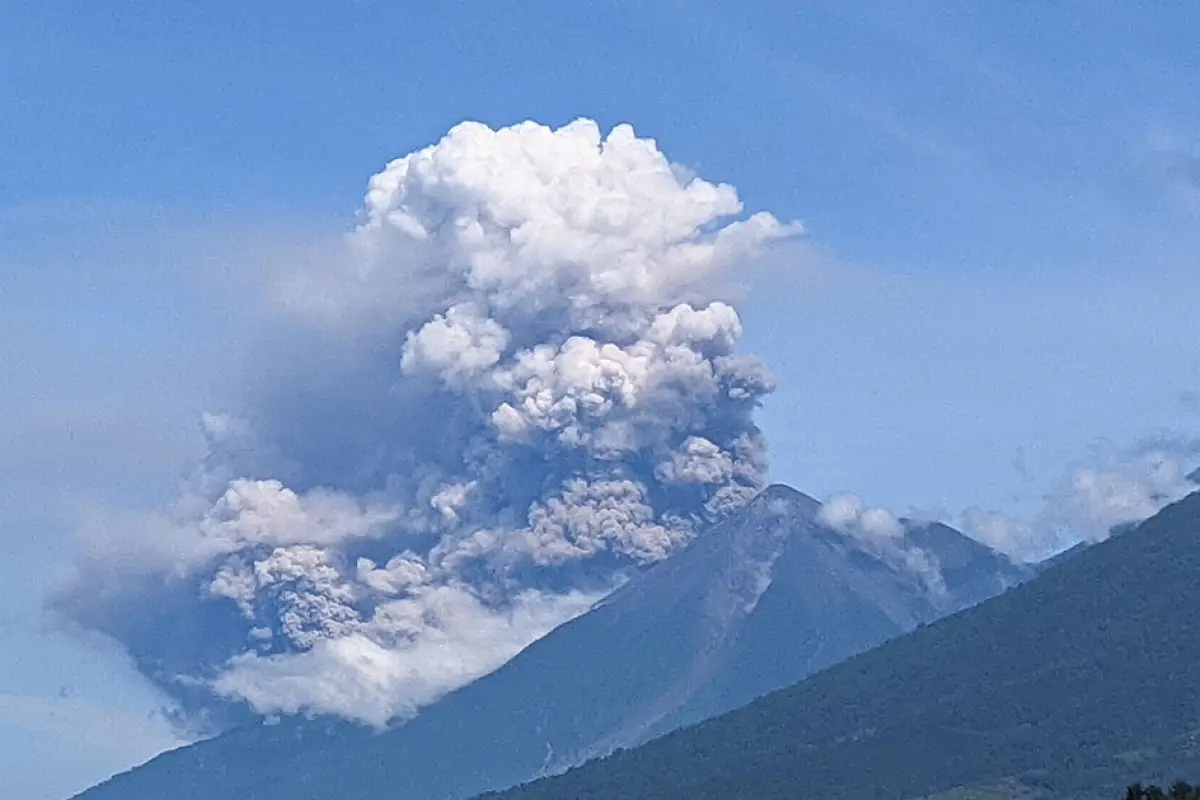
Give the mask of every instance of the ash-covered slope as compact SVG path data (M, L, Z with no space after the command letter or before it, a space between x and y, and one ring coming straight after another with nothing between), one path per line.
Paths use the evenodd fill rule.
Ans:
M556 777L501 794L507 800L642 798L759 798L828 797L880 800L912 798L1116 798L1130 782L1163 783L1200 774L1200 493L1196 492L1127 533L1088 548L1005 594L910 634L734 712Z
M376 735L343 724L295 721L243 729L163 756L83 794L87 800L190 800L235 797L251 800L459 798L552 773L738 706L926 622L1003 590L1026 574L1002 557L944 525L905 523L902 535L880 545L835 531L818 522L819 502L786 487L775 485L734 516L703 534L692 546L632 579L592 610L534 643L502 668L441 700L401 727Z

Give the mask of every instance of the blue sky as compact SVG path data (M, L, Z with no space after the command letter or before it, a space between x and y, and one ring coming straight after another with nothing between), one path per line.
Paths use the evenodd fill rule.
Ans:
M761 273L742 308L748 349L766 357L781 381L760 418L773 448L774 477L818 496L847 489L897 511L978 507L1031 515L1067 468L1109 443L1119 451L1153 435L1195 436L1200 426L1200 280L1200 70L1194 45L1200 21L1190 4L1092 3L1083 8L917 3L895 9L869 3L663 2L383 4L65 3L0 5L0 516L0 795L58 799L170 743L166 727L150 716L159 701L114 651L64 635L40 611L43 594L71 558L73 519L91 503L139 507L162 502L202 447L196 419L234 392L229 368L248 322L242 297L261 262L352 224L368 175L468 118L499 126L531 118L554 126L587 115L607 127L626 120L706 178L734 183L749 206L805 222L811 250L804 263Z

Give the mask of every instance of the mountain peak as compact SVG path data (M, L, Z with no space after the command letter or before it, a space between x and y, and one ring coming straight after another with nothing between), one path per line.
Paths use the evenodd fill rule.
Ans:
M962 535L943 527L911 532L943 567L946 593L935 595L902 559L884 559L854 538L832 532L816 519L822 503L790 487L778 483L765 488L747 506L701 531L689 546L638 574L587 612L536 641L498 670L444 697L406 723L377 736L350 729L300 740L273 726L223 736L161 757L86 794L87 800L207 800L213 796L374 798L382 785L398 796L454 800L559 771L732 709L1004 588L1003 566L983 559ZM295 730L312 730L298 721Z
M765 510L777 513L797 513L806 517L816 513L822 504L817 500L785 484L776 483L770 485L759 493L751 502L747 508L758 510Z
M808 497L805 494L783 483L774 483L769 485L760 493L759 497Z
M1118 797L1126 782L1200 773L1194 730L1200 711L1200 631L1192 611L1200 601L1200 493L1193 493L1126 534L1094 545L1041 576L976 607L926 627L729 714L555 778L487 797L521 800L566 797L610 798L676 796L693 798L831 796L868 799L882 797Z

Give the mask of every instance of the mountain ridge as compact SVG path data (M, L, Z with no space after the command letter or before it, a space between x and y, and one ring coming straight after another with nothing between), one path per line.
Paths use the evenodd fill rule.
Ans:
M701 534L687 549L637 575L587 612L535 642L493 673L441 699L401 726L373 735L342 722L286 720L278 726L248 728L168 754L78 796L83 800L144 800L167 795L182 800L230 796L256 800L372 797L384 785L397 797L452 800L562 770L738 706L1022 579L1026 573L999 555L948 527L910 522L890 547L912 547L920 543L943 554L949 566L939 589L931 588L921 574L818 521L821 503L787 486L775 485L764 490L748 507Z
M1193 493L1127 533L1092 546L1006 593L923 627L732 712L545 780L486 796L492 800L687 798L779 798L810 795L879 800L926 797L1063 798L1116 797L1133 780L1161 784L1200 771L1200 619L1193 612L1200 602L1200 493Z

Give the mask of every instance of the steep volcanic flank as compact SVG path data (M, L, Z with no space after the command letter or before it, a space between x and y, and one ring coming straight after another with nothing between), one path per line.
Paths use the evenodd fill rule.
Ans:
M820 521L820 503L787 487L773 485L740 512L705 532L690 547L638 575L587 613L538 640L497 671L449 695L401 727L376 735L338 723L286 721L281 725L249 727L159 758L82 796L90 800L239 797L260 800L316 798L459 798L553 772L729 709L1013 584L1026 574L1003 558L945 526L906 523L901 534L880 545L844 534Z
M1200 773L1200 581L1200 491L1172 505L1133 530L1087 548L1001 596L909 634L733 712L563 775L501 794L510 800L680 798L696 799L825 797L884 800L924 797L1071 800L1118 797L1132 781L1163 784Z

